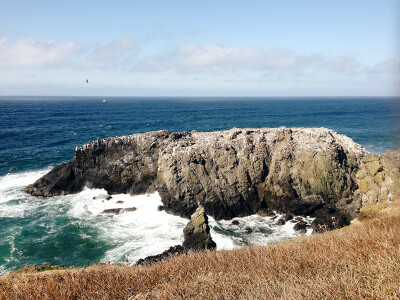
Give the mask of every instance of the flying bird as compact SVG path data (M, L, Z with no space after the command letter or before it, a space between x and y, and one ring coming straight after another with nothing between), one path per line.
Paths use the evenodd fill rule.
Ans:
M89 83L89 81L90 80L86 79L86 83Z

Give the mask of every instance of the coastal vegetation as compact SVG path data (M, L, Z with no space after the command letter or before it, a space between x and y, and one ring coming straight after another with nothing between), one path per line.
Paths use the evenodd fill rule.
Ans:
M361 209L360 217L347 227L314 235L257 247L252 246L234 250L191 252L168 259L148 266L132 267L127 264L96 264L82 268L55 269L42 271L33 268L12 272L6 276L0 277L0 299L272 299L362 299L392 299L400 297L400 207L398 201Z

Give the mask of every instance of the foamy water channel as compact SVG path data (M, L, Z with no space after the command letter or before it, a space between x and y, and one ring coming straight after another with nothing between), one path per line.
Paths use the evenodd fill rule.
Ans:
M156 209L162 203L158 193L134 196L124 194L112 195L112 199L106 200L107 192L102 189L86 189L77 194L47 198L36 197L26 194L23 190L25 186L33 182L48 172L51 168L42 170L10 174L0 177L0 275L26 264L38 264L47 263L69 265L81 265L97 262L120 262L124 260L134 263L137 259L160 253L171 246L183 243L183 229L189 220ZM232 224L232 220L217 221L209 217L212 238L217 243L217 250L264 244L275 241L290 239L301 234L293 230L294 223L288 222L281 226L275 225L277 218L254 215L235 219L240 223L236 225ZM104 213L105 209L124 208L121 214L112 214ZM312 218L303 219L310 223ZM311 234L310 228L305 235ZM128 210L135 207L135 211Z

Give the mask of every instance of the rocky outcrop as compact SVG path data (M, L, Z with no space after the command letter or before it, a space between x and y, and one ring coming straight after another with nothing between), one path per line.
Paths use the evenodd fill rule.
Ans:
M289 214L317 216L317 223L329 222L333 219L342 225L347 223L356 215L361 205L367 205L379 201L389 201L399 196L399 168L392 163L393 155L374 156L347 137L325 128L283 128L235 129L225 131L211 132L189 132L171 133L167 131L157 131L95 141L75 150L75 157L68 163L59 165L49 173L25 189L30 194L40 196L51 196L80 192L84 187L105 188L110 194L119 193L140 194L159 191L165 211L188 218L201 204L207 213L217 219L226 219L253 214L259 211L276 211Z
M171 247L160 254L149 256L146 257L137 261L136 264L138 266L148 265L159 262L170 257L182 254L187 252L186 248L185 250L181 245L177 245L175 246L171 246Z
M363 159L359 167L359 170L356 174L356 180L359 188L356 192L354 196L360 198L363 206L374 204L378 202L389 202L400 199L400 149L387 152L379 156L377 155L371 155Z
M204 211L204 207L200 206L192 215L187 225L183 230L184 236L184 240L182 245L173 246L166 250L160 254L149 256L143 259L139 259L135 264L139 266L152 264L173 256L180 255L178 254L186 253L190 250L194 251L211 250L216 249L216 243L211 239L210 229L208 225L208 218Z
M210 233L210 229L208 225L208 219L203 206L199 206L195 212L193 213L189 222L183 231L184 233L184 241L182 245L185 249L198 251L199 250L212 249L216 249L216 244L212 239Z

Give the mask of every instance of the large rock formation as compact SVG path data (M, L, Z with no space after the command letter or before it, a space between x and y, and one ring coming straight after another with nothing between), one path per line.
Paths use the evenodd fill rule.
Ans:
M347 137L325 128L284 128L234 129L225 131L211 132L185 132L173 133L162 131L144 133L95 141L75 149L75 156L70 162L60 165L24 190L36 196L51 196L80 192L84 187L105 188L110 194L117 193L139 194L159 191L165 211L189 218L199 205L203 205L207 213L217 219L225 219L253 214L261 209L269 211L275 210L286 213L317 216L321 222L329 222L333 218L341 224L346 224L354 217L362 204L370 204L380 201L392 200L399 195L399 168L394 165L391 157L373 155Z

